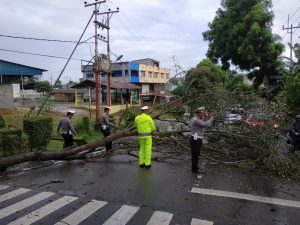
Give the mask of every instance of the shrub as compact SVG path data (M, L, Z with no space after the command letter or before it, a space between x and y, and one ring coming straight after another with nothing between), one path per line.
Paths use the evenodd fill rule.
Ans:
M30 117L32 118L28 118L24 119L23 124L23 128L28 137L29 143L31 150L45 150L51 138L51 135L53 127L53 119L48 117Z
M90 122L89 117L84 117L82 118L83 126L84 131L85 131L89 133L90 129Z
M129 109L125 111L124 116L124 120L125 118L126 125L128 125L134 122L135 118L138 114L137 110L135 110L137 109L132 107L130 108Z
M5 127L6 125L4 118L0 115L0 129Z
M18 152L19 153L21 153L22 148L25 141L25 139L24 137L21 129L12 130L4 128L5 129L0 129L0 149L2 152L4 156L11 155L12 155Z

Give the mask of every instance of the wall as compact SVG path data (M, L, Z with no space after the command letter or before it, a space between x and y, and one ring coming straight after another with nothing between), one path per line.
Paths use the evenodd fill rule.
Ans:
M4 85L0 85L0 108L14 108L14 101L13 92L13 88L11 84L8 84Z
M20 88L20 84L12 84L13 92L13 96L14 98L18 98L22 95L19 94L21 93Z
M142 84L142 94L149 94L150 90L149 88L149 84Z
M139 77L140 83L162 83L164 84L168 82L169 78L169 73L170 73L169 69L159 67L151 66L140 64L139 70L140 68Z

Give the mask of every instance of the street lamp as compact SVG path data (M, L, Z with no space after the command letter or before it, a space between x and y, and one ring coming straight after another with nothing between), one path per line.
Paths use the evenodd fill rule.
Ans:
M119 56L111 52L111 54L115 56L116 58L117 59L113 62L111 60L111 63L115 63L116 62L122 59L123 57L122 53L120 56L119 54Z

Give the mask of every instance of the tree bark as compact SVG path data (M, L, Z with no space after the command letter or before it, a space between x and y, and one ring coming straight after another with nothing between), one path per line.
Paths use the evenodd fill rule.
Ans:
M124 137L135 136L137 135L136 131L128 130L124 130L119 133L113 134L106 138L86 144L72 148L63 150L58 152L31 152L23 154L5 157L0 158L0 171L5 171L7 168L20 163L30 161L37 161L58 160L66 160L70 157L80 153L84 151L92 151L96 148L100 146L104 146L108 142L110 142ZM157 133L156 136L168 136L173 134L187 132L187 129L182 131L166 132Z

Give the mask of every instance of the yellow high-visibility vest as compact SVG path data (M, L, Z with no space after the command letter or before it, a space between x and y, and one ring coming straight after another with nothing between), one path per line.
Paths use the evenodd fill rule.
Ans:
M151 136L151 132L155 131L155 126L153 121L151 117L145 113L142 113L136 117L134 123L135 127L137 127L137 132L138 130L139 137L147 136Z

